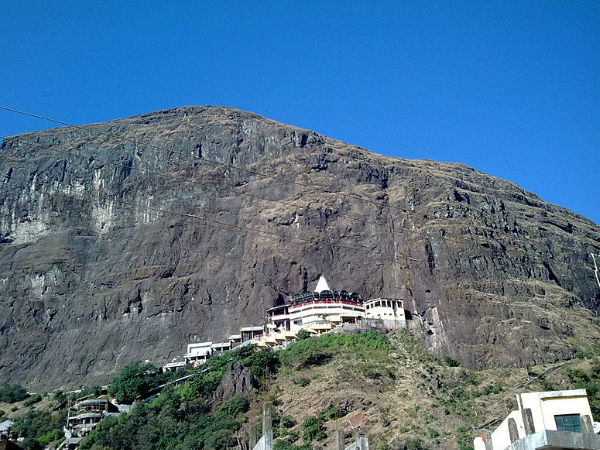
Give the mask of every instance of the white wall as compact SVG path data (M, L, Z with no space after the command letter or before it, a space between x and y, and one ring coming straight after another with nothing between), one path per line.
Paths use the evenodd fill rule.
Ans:
M493 450L504 450L511 444L508 423L510 418L514 418L517 428L519 439L526 438L525 429L522 416L522 410L527 408L531 410L536 433L547 430L556 430L555 415L571 414L588 415L593 420L585 389L578 390L541 392L528 393L516 395L520 410L511 412L491 435L492 445ZM479 437L474 440L474 450L485 450L485 442Z
M508 424L509 419L512 418L516 421L519 438L523 438L526 436L521 411L512 411L492 434L491 436L494 450L500 450L504 449L510 445L511 443Z
M591 411L585 390L579 389L580 390L559 391L528 393L520 395L520 404L522 408L530 408L532 412L536 432L544 430L557 430L554 415L571 414L589 415L593 422Z

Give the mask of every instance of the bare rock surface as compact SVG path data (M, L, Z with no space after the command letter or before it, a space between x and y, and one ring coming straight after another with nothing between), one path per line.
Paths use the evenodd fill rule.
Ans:
M236 362L230 365L225 372L221 381L215 392L214 397L219 403L221 403L237 395L249 395L256 386L253 381L250 369Z
M595 280L590 253L600 251L600 229L592 221L543 200L510 182L489 176L462 164L385 157L308 131L269 120L251 113L223 107L181 107L109 122L28 133L3 140L0 158L0 382L20 382L37 389L107 382L126 362L149 359L158 365L184 353L185 343L196 340L223 340L243 326L263 323L265 310L288 295L312 288L320 273L327 276L333 289L358 291L364 297L382 296L402 298L429 349L456 357L471 367L497 367L549 362L571 357L576 350L600 338L600 290Z

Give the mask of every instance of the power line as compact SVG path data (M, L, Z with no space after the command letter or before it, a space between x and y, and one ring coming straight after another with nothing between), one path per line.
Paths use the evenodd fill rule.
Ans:
M236 191L226 186L220 188L213 185L205 184L194 180L194 184L200 184L206 186L215 187L216 191L225 191L238 195L243 195L268 201L278 204L282 204L294 207L299 206L287 201L270 199L266 197L256 195L245 192ZM425 233L426 232L404 227L399 227L394 225L394 229L398 228L412 233L421 235L425 240L434 237ZM126 167L130 168L129 163L113 163L108 161L97 159L93 160L103 165L112 166L122 168ZM148 169L137 168L135 174L139 175L140 172L152 174L170 179L168 175L164 173ZM347 215L343 217L360 222L376 224L378 223L369 219L368 216L361 216L355 217ZM446 241L463 242L465 240L443 236L439 236ZM73 157L79 158L87 162L85 155L70 152L69 155ZM403 252L397 252L398 255L411 259L415 261L424 262L424 261L413 258L407 255ZM350 248L356 251L356 247L346 246L342 244L337 244L341 248ZM199 219L205 218L206 221L215 221L210 218L203 216L195 217ZM45 148L48 146L40 145L36 145L30 148ZM177 167L178 170L196 170L193 168L182 168ZM324 244L333 249L334 245L331 242ZM217 221L217 224L227 226L232 225ZM480 236L488 241L490 240L490 236ZM384 253L366 249L368 251L387 255ZM386 260L397 264L397 260ZM142 205L134 205L137 207L147 208ZM22 181L29 182L30 180L21 178ZM51 192L46 192L47 195L55 195ZM395 245L395 237L393 234L392 239ZM10 178L20 178L13 175ZM259 233L263 230L255 230ZM280 237L287 237L285 234ZM105 195L109 195L105 190ZM126 201L121 200L122 204ZM293 236L288 238L295 239ZM173 213L177 215L182 213ZM274 232L265 232L269 234ZM390 253L386 256L392 256ZM44 193L41 189L40 192Z
M203 158L197 162L204 162L249 173L264 178L269 178L290 184L297 185L307 188L315 188L320 189L327 193L355 199L367 202L382 207L395 208L403 212L408 212L406 209L393 205L388 202L379 202L357 194L338 192L340 191L332 191L324 185L303 183L263 173L249 169L213 160ZM90 129L90 125L76 125L66 122L48 117L0 105L0 109L11 112L79 129L83 129L94 134L103 135L126 141L132 142L137 145L140 141L126 137L96 130ZM287 204L290 206L297 206L281 200L275 200L244 192L234 191L238 194L261 199L276 203ZM160 150L167 150L173 153L179 154L188 158L190 155L181 151L176 151L152 144L146 142L144 145L150 148L154 148ZM421 234L427 239L433 237L411 228L399 227L401 229L414 233ZM104 161L103 163L107 165L126 167L126 162L121 164ZM166 176L164 174L146 169L138 169L138 172L142 171L156 174L160 176ZM362 222L377 224L377 223L366 218L367 216L361 216L365 218ZM460 241L457 239L441 236L445 240L449 240ZM360 221L360 219L349 216L345 216L350 219ZM483 210L476 208L470 208L476 211L483 212ZM83 158L85 156L69 153L72 155ZM489 241L489 236L481 236ZM216 188L216 190L222 190L226 188ZM193 170L185 167L183 170Z
M232 164L223 163L203 158L198 162L206 162L219 165L227 168L231 168L257 175L264 178L269 178L291 184L302 186L306 188L321 188L324 192L351 198L363 201L382 207L395 208L403 212L409 212L404 209L392 204L383 202L378 202L356 194L350 194L337 191L332 191L323 185L302 183L244 168L238 167ZM104 135L126 141L132 142L137 145L139 141L110 133L89 129L90 125L75 125L62 121L44 116L15 109L0 105L0 109L64 125L82 129L97 134ZM290 206L295 206L281 200L275 200L245 192L235 191L238 194L261 199L276 203L287 204ZM189 158L189 154L146 143L148 147L160 150L167 150L184 156ZM364 220L350 216L344 216L352 220L379 225L378 223L368 219L366 215ZM419 233L428 238L432 237L422 232L406 227L397 227L412 233ZM139 168L138 172L152 173L164 177L165 174L145 169ZM127 167L127 163L112 163L104 160L103 164L123 167ZM77 157L84 158L85 156L69 153ZM454 240L453 238L443 237L447 240ZM182 170L195 170L193 169L185 168ZM225 188L218 188L215 190L222 190ZM480 212L483 212L478 209L472 208ZM40 148L45 146L39 145Z
M396 208L406 212L407 211L394 205L390 205L389 203L379 202L357 194L332 191L326 186L295 181L239 166L205 158L203 158L198 162L202 162L240 171L264 178L269 178L290 184L297 185L304 187L319 188L326 192L371 203L383 207ZM123 136L96 130L90 129L91 125L77 125L40 115L0 105L0 110L2 110L35 118L79 129L83 129L89 132L128 141L137 145L141 143L136 140ZM161 147L147 142L142 142L147 147L161 150L165 149ZM181 151L168 150L174 153L182 155L187 158L189 155Z
M236 190L234 186L227 186L219 187L213 184L203 183L197 179L193 179L194 184L211 187L218 191L224 191L234 193L238 195L254 198L288 206L293 207L297 206L290 201L273 199L243 191ZM149 174L168 179L172 178L166 173L154 170L138 167L135 171L136 176L142 173ZM129 162L122 163L112 162L95 158L94 162L104 165L123 169L132 167ZM344 217L351 220L362 223L367 223L379 225L377 221L370 220L368 216L364 215L359 215L355 216L345 215ZM89 158L82 154L69 152L70 157L78 158L88 164ZM194 172L197 168L189 167L173 167L174 170L190 171ZM46 145L37 144L29 147L28 151L39 148L47 148ZM409 232L417 233L417 231L406 227L398 227ZM102 148L102 144L98 144L98 148Z

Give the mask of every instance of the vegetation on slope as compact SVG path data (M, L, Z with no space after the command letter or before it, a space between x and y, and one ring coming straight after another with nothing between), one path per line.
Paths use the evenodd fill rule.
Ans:
M546 371L553 366L542 366L525 369L500 369L473 371L462 367L452 358L435 356L423 349L418 338L406 330L387 336L375 332L351 335L303 336L286 349L278 351L260 350L250 346L236 349L211 359L198 369L189 370L192 376L183 384L169 386L159 395L146 401L138 401L154 391L156 386L183 374L158 375L151 367L138 364L125 367L108 390L119 399L137 398L138 402L130 414L104 420L82 443L81 449L228 449L247 444L261 435L261 409L265 402L271 404L275 450L310 450L314 445L333 448L333 430L344 430L348 444L354 435L348 420L358 412L366 415L362 426L375 450L471 449L472 439L487 422L505 417L509 411L516 408L515 396L517 392L577 388L587 389L594 415L600 418L600 354L590 352L552 372ZM28 436L27 449L36 448L51 439L65 420L46 418L49 424L34 422L43 419L32 404L30 415L21 421L23 434ZM247 367L251 374L253 391L222 400L216 393L225 374L234 362ZM57 405L62 396L55 394Z
M273 352L267 350L257 351L249 346L233 350L223 355L213 357L184 384L165 388L160 395L148 402L139 402L130 414L104 420L81 444L81 449L163 449L168 450L177 449L230 448L236 444L235 434L244 420L243 413L247 411L249 406L249 399L237 395L221 404L215 404L213 396L227 368L236 362L250 369L255 386L261 386L267 374L276 372L278 361ZM137 393L148 372L126 368L117 379L121 398L136 396L132 391L128 393L122 390L124 386L129 386Z

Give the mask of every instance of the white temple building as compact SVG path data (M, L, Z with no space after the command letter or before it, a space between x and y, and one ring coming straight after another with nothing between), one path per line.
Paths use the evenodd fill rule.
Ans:
M321 276L318 281L314 291L292 296L286 304L273 307L267 310L267 327L268 333L289 331L296 332L302 329L312 329L320 332L327 331L337 324L346 323L355 323L359 317L363 317L365 310L359 295L345 291L332 291L329 286L325 277Z
M314 291L292 296L286 304L273 307L267 310L267 334L291 332L296 332L303 329L320 333L328 331L339 325L347 323L356 323L364 319L374 319L381 320L385 328L394 329L406 326L406 321L402 300L393 299L374 299L363 302L359 294L346 291L332 291L324 276L320 276Z
M192 343L187 345L187 352L184 357L185 363L197 365L202 364L213 354L220 354L239 345L255 344L260 347L284 347L296 338L297 334L303 330L316 334L331 332L348 332L372 329L383 331L407 327L403 301L398 299L375 298L363 302L359 294L343 290L339 291L331 289L325 277L320 275L314 290L291 296L285 304L272 307L267 310L267 324L241 327L238 334L229 336L228 341L219 343L208 342ZM169 367L165 366L165 370L176 370L182 363L170 363Z
M403 301L398 299L389 299L375 298L364 302L365 312L365 317L373 319L382 319L384 326L388 329L394 329L406 327L406 318Z

